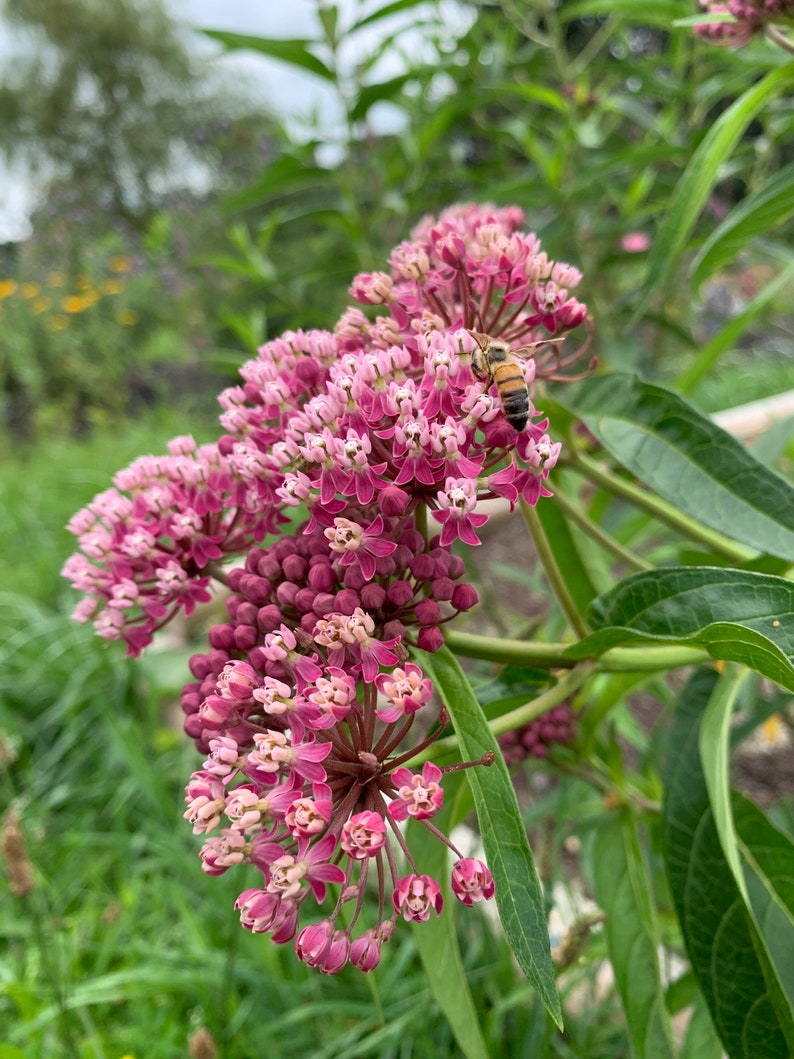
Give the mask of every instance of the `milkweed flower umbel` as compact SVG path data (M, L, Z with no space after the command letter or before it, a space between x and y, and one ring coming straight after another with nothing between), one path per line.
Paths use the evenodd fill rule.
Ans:
M331 975L347 964L372 971L399 918L422 922L443 910L442 886L416 863L401 825L410 817L455 849L434 822L443 806L444 770L425 759L447 720L434 701L432 684L409 654L413 648L434 652L444 643L443 626L478 602L454 544L478 545L488 515L483 500L538 504L561 451L533 400L538 381L575 379L588 339L569 352L562 341L588 314L572 293L582 279L576 267L550 259L534 234L523 232L520 209L463 205L423 221L391 254L387 269L355 277L350 290L355 302L331 330L291 331L269 341L240 370L240 382L219 394L221 437L200 447L190 438L175 438L166 457L141 457L70 522L80 545L63 572L84 595L74 616L137 655L176 613L208 601L213 580L226 586L226 618L209 630L207 651L193 656L182 699L186 731L206 759L187 784L185 816L204 841L200 857L207 874L246 870L256 881L236 901L243 926L280 944L293 941L298 959ZM480 370L483 336L499 341L521 368L511 376L527 414L506 419L497 375ZM486 865L456 856L451 892L466 905L492 896L494 884ZM378 890L377 913L368 919L366 891Z

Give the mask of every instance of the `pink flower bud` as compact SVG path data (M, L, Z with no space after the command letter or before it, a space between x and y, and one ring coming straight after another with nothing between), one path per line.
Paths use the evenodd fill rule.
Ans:
M396 485L389 485L378 492L377 500L381 511L385 516L398 516L403 514L409 502L409 494Z
M458 611L466 611L475 606L478 602L478 595L473 585L466 583L456 585L453 591L451 601L454 608Z
M368 611L376 611L380 609L384 602L387 596L387 592L381 584L373 583L362 585L360 596L362 607Z
M350 962L364 973L369 973L377 967L381 958L381 945L376 929L370 929L352 942L350 950Z
M417 605L414 612L418 622L423 625L437 625L441 617L441 611L439 605L434 600L427 598L423 598Z
M362 860L376 855L382 848L386 840L386 825L382 816L374 811L365 810L353 816L345 822L342 829L340 843L345 852L355 860Z
M443 907L443 900L438 883L427 875L418 875L414 874L400 879L392 895L392 899L395 910L398 914L402 914L405 920L417 922L427 922L433 910L439 916Z
M489 899L493 896L495 888L493 877L486 865L482 861L472 858L466 858L459 861L453 866L451 884L456 897L464 904L469 906L476 902Z
M281 610L276 604L269 604L258 609L256 622L258 629L262 632L266 633L271 632L278 628L282 621Z
M444 644L444 636L440 629L437 627L430 626L419 629L417 636L417 644L420 649L432 653L441 648Z
M392 605L402 608L408 605L413 599L415 592L414 588L408 580L394 580L388 587L386 597Z

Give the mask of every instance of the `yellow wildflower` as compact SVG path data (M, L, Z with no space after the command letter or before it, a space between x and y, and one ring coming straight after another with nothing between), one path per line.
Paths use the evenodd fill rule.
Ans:
M769 747L781 746L786 744L788 736L783 720L780 714L773 714L764 721L760 730L763 743Z
M132 264L131 259L125 255L116 255L110 259L110 270L116 273L125 273L131 270Z
M102 290L105 294L114 295L119 294L122 289L122 284L120 280L116 279L107 279L102 285Z
M21 291L24 298L28 299L35 298L38 294L40 290L39 284L32 282L22 283Z
M61 299L60 306L66 313L73 314L82 313L89 305L83 297L76 295L68 295Z
M12 295L16 292L18 286L16 280L10 279L0 280L0 300L4 299Z
M68 316L61 314L56 314L49 319L48 323L50 328L57 331L65 329L69 324L69 320Z
M49 298L45 296L41 296L36 298L32 303L31 308L32 312L37 315L49 309L51 303Z
M117 316L117 321L123 325L127 326L131 326L137 323L139 319L138 314L129 309L123 309Z

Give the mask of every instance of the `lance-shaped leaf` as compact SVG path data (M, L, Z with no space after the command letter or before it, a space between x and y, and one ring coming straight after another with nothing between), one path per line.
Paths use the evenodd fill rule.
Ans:
M643 572L627 577L609 592L594 601L588 613L591 625L596 631L567 650L570 657L597 656L614 646L642 641L674 642L703 648L715 659L737 661L794 691L794 583L784 578L755 572L713 567L674 567Z
M681 511L714 530L751 547L794 562L794 490L786 480L753 457L736 439L669 390L643 382L634 375L618 373L593 377L557 397L561 404L577 414L605 448L640 480Z
M741 671L725 672L712 693L700 724L699 743L701 766L722 851L751 919L751 926L760 939L756 949L772 998L782 1023L793 1018L794 1005L794 849L786 836L777 831L751 802L730 788L730 756L733 712L739 688L744 676Z
M478 766L467 770L467 778L472 791L487 863L494 877L497 905L508 942L518 962L558 1026L562 1027L562 1014L554 976L543 895L513 786L502 756L465 675L448 648L442 648L432 654L416 651L417 659L433 683L452 720L464 760L478 761L490 750L495 756L492 766Z
M794 214L794 162L778 172L768 181L734 208L709 237L693 262L692 270L694 282L699 286L715 272L734 261L747 242L759 235L768 235L775 226Z
M565 582L572 601L580 614L584 613L587 606L597 594L590 567L594 565L592 544L589 540L584 547L576 535L559 503L544 503L538 505L535 509L550 549L560 569L565 572Z
M251 50L315 74L332 82L336 80L335 74L316 56L307 47L314 42L302 39L273 39L223 30L205 29L204 34L224 45L227 50Z
M651 896L653 884L642 854L635 820L628 812L598 829L593 852L595 895L599 905L607 913L606 932L609 952L625 1013L634 1055L638 1059L672 1059L676 1054L670 1020L667 1013L658 956L661 940Z
M785 1058L793 1053L794 1021L772 964L770 951L736 880L724 851L701 762L700 723L719 680L715 672L701 669L694 674L680 696L671 733L665 777L664 826L664 850L671 890L690 960L709 1008L715 1026L731 1059L756 1059L761 1056ZM774 867L770 879L791 866L782 862L781 835L777 832L770 860ZM761 857L769 856L769 822L759 836L751 835L748 849L761 848ZM790 898L790 883L785 882L777 891Z
M733 348L744 333L762 314L766 313L769 305L782 291L790 286L794 277L794 264L789 264L777 277L766 285L745 307L740 313L730 318L706 344L701 346L694 360L675 380L675 388L682 393L690 393L697 384L712 371L722 355L729 349ZM760 458L756 449L756 458Z
M363 17L350 26L348 32L351 33L365 26L418 6L426 2L426 0L391 0L393 1Z
M787 90L794 78L794 70L790 63L776 68L754 84L741 96L714 122L693 154L672 195L648 257L648 275L638 298L637 315L645 308L654 292L661 287L677 266L692 231L724 164L749 124L764 105L777 95Z
M789 1017L794 1009L794 845L788 837L773 826L757 806L737 792L733 792L732 800L733 820L749 904L769 958L769 962L781 989L783 1002L788 1009Z

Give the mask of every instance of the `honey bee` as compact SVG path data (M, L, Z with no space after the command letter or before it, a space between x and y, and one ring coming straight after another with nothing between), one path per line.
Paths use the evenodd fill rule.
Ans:
M470 331L471 336L477 341L477 348L473 351L471 369L476 378L486 381L487 386L495 384L498 392L505 418L519 432L524 430L529 417L530 397L523 370L515 354L524 351L531 353L545 342L531 343L512 351L508 343L479 332Z

